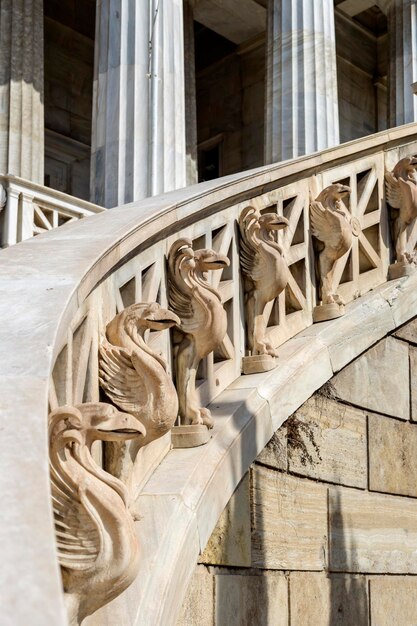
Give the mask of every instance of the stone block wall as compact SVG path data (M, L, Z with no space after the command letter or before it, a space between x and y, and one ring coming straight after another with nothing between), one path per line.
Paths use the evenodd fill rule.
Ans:
M298 410L275 434L240 483L221 517L197 566L177 626L392 626L417 626L417 472L415 460L417 449L417 319L378 343L342 370Z

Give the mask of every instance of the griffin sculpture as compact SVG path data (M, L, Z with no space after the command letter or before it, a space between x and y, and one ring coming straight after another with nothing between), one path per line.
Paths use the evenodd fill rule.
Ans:
M312 234L319 242L317 248L319 252L318 263L318 270L320 282L320 298L322 305L331 305L343 308L344 302L336 292L336 287L334 283L334 271L336 261L340 258L351 248L353 231L359 227L355 220L352 225L352 218L343 203L342 199L351 193L350 187L337 183L325 188L314 201L310 202L310 217ZM343 309L334 315L339 316Z
M250 355L268 355L276 358L277 352L266 338L267 320L265 314L265 308L268 303L276 298L285 288L288 282L288 268L281 248L275 241L274 232L286 228L289 224L287 219L274 213L262 214L252 206L248 206L242 212L239 219L240 235L240 262L244 278L245 300L247 331L247 338Z
M199 406L195 386L197 369L200 361L222 343L227 330L227 314L222 304L220 294L208 283L208 270L222 270L229 265L229 258L210 249L193 250L191 239L179 239L171 248L168 256L169 274L168 280L169 290L169 305L181 320L178 331L174 333L174 348L176 381L179 403L179 412L182 424L205 425L210 429L214 426L209 410Z
M417 157L407 157L400 160L394 168L392 172L386 172L385 176L386 186L386 193L390 206L395 209L399 209L398 215L394 222L393 232L396 250L396 262L408 265L416 263L414 251L407 250L407 227L417 218L417 182L416 177L417 161Z
M180 323L179 318L172 312L163 308L158 303L138 303L130 306L114 317L106 328L106 338L102 342L100 350L100 384L112 402L121 409L132 414L146 430L146 436L140 440L130 443L127 458L122 446L117 446L117 451L113 451L113 459L112 472L126 480L131 474L138 449L168 432L174 424L178 414L178 400L176 391L163 358L151 349L146 343L144 335L147 330L163 330Z
M95 440L110 441L130 440L144 435L145 430L134 416L119 412L115 407L104 403L87 403L76 406L65 406L51 411L49 423L50 467L51 487L57 547L70 626L77 626L86 617L116 597L129 586L136 576L138 568L139 548L132 516L127 507L127 492L123 483L106 472L96 464L91 453L91 446Z

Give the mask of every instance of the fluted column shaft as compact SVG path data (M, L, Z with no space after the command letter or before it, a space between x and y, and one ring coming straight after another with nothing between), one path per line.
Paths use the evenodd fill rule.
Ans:
M417 81L417 0L392 0L388 12L388 24L390 48L389 55L389 114L390 126L396 126L411 122L417 121L417 98L412 91L412 84Z
M339 127L335 35L333 0L269 0L268 7L267 42L267 68L265 162L272 162L296 157L329 147L339 142Z
M183 8L184 14L185 78L185 111L186 133L186 157L187 185L191 185L198 182L197 162L197 127L196 104L195 53L193 7L192 0L184 0Z
M92 201L110 207L185 186L186 179L184 89L183 0L98 0L96 22L95 77L94 87L91 188Z
M43 0L1 0L0 5L0 173L9 173L43 185L44 179L44 125L43 80L44 61L43 46Z

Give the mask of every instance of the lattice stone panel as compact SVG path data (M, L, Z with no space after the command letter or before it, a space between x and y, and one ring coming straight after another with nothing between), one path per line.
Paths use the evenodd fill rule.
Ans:
M79 311L68 332L68 340L56 363L51 390L51 406L97 399L99 395L97 375L98 347L99 336L103 336L106 324L127 306L136 302L157 302L167 307L166 257L173 242L182 237L191 238L195 249L207 247L227 255L230 261L230 268L211 272L210 281L220 292L228 317L228 331L222 345L202 362L198 375L198 390L202 405L207 405L240 374L241 357L244 353L244 336L243 303L238 251L237 220L243 208L250 203L262 212L276 212L289 220L289 227L277 233L277 241L281 246L290 270L288 287L269 307L268 337L273 345L278 346L312 323L311 312L315 302L314 263L309 226L309 208L310 196L314 197L326 186L335 182L349 184L352 190L348 209L360 222L362 231L359 237L354 239L352 250L337 262L336 275L340 293L345 300L349 301L384 281L389 263L387 213L383 198L384 172L383 156L379 155L336 168L314 179L306 179L266 193L218 213L205 220L192 225L146 250L120 267L99 286ZM160 353L171 367L171 349L169 332L151 332L147 339L152 349Z
M33 234L34 236L53 229L70 222L75 221L80 218L70 215L51 207L41 206L34 203L33 206Z
M95 303L97 294L93 294L85 302L68 328L66 345L62 349L56 361L49 389L49 397L50 409L67 404L74 405L86 402L94 402L99 400L98 375L98 329Z
M389 262L389 235L387 211L384 196L384 164L383 155L379 155L341 166L323 174L320 189L337 182L349 185L351 189L350 201L345 200L345 205L353 216L359 220L362 231L359 236L353 238L352 249L336 262L335 274L338 291L346 303L350 301L380 284L386 279Z

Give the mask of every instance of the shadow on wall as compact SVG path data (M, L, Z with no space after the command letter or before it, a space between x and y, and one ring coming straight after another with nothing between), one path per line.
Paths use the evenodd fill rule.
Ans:
M330 596L329 607L329 622L325 626L369 626L368 612L367 582L365 575L351 575L354 566L355 544L350 540L348 545L344 523L340 492L334 489L329 500L329 569L341 573L329 573L329 592Z

